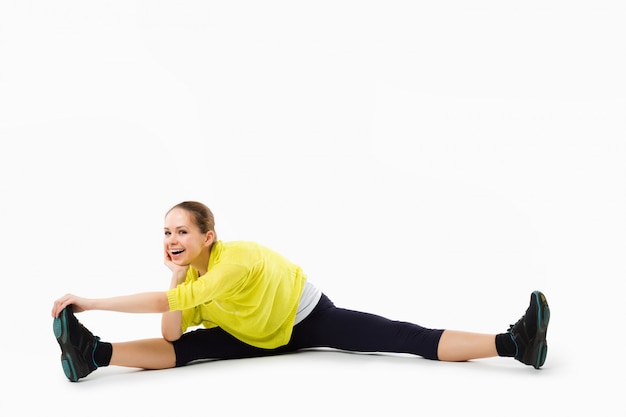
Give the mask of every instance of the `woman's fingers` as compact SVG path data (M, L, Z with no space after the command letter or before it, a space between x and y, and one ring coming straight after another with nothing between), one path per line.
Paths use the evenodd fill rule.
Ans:
M54 318L58 317L62 310L74 302L75 296L71 294L67 294L53 302L52 315Z

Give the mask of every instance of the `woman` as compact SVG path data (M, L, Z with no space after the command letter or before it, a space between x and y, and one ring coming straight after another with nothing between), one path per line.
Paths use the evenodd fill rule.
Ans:
M338 308L318 289L308 282L301 268L274 251L252 242L224 242L217 240L214 218L209 208L200 202L187 201L176 205L166 213L164 232L165 263L173 274L169 290L108 298L90 299L68 294L55 301L52 310L54 332L62 352L61 359L63 370L69 380L75 382L101 367L112 365L150 369L160 369L182 366L196 360L256 357L319 347L361 352L407 353L442 361L461 361L498 356L512 357L537 369L544 364L547 352L546 335L550 312L545 296L539 291L532 292L529 306L521 319L502 334L484 334L425 328L416 324L390 320L376 315ZM131 313L162 313L162 337L114 344L103 342L80 323L73 314L88 310L106 310ZM199 325L205 327L186 332L189 327Z

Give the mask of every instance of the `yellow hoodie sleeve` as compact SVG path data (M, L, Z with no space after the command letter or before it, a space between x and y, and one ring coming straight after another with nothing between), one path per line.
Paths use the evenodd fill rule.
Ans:
M235 293L242 287L245 280L249 274L249 270L241 265L227 265L221 264L216 266L204 275L192 280L188 280L174 288L167 291L169 305L170 311L190 309L202 304L206 304L221 298L226 298Z

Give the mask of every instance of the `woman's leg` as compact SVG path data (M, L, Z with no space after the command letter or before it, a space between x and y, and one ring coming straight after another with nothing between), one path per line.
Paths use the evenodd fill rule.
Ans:
M430 359L436 359L444 361L460 361L499 356L513 357L524 364L539 368L544 364L547 353L546 335L550 316L550 310L545 297L540 291L534 291L531 295L530 304L522 317L504 333L497 334L486 334L449 330L428 329L412 323L394 321L375 315L338 308L324 295L312 313L294 328L293 335L288 347L294 349L321 347L327 347L360 352L389 352L414 354Z
M264 349L252 346L239 340L219 327L207 329L198 329L184 334L176 341L172 343L175 354L175 366L183 366L191 362L199 360L222 359L235 359L267 356L282 353L288 350L287 346L277 349Z
M439 360L444 361L465 361L473 359L485 358L498 356L495 340L496 335L465 332L463 331L445 330L441 336L438 347L437 354Z
M392 320L373 314L338 308L323 294L318 304L311 314L295 327L288 348L295 349L326 347L358 352L371 352L406 353L418 355L430 359L438 359L437 351L440 339L444 330L426 328L412 323Z
M109 365L143 368L144 369L163 369L175 367L176 363L176 357L174 348L172 343L160 338L149 339L112 344L112 353Z
M70 381L75 382L88 375L99 367L113 365L151 369L158 369L175 367L176 362L175 352L172 343L168 342L163 339L150 339L113 344L100 341L99 337L95 336L77 320L72 311L72 306L67 306L53 322L53 331L61 349L61 362L64 372Z

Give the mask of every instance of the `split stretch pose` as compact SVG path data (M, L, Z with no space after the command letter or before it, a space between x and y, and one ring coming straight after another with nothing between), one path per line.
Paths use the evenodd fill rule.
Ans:
M54 334L61 348L61 364L66 377L73 382L85 377L98 368L111 365L149 369L159 369L183 366L197 360L249 358L323 347L355 352L404 353L442 361L461 361L498 356L515 358L522 363L538 369L544 364L547 352L546 335L550 312L545 296L539 291L532 292L529 305L522 317L504 333L486 334L427 328L409 322L395 321L376 315L336 307L329 298L307 280L301 268L277 253L256 243L242 241L224 242L217 239L213 214L203 203L187 201L176 205L166 213L164 229L164 262L172 273L170 289L160 292L148 292L108 298L87 298L66 294L55 301L52 310ZM162 313L162 337L118 343L106 343L82 325L73 314L89 310L104 310L131 313Z

